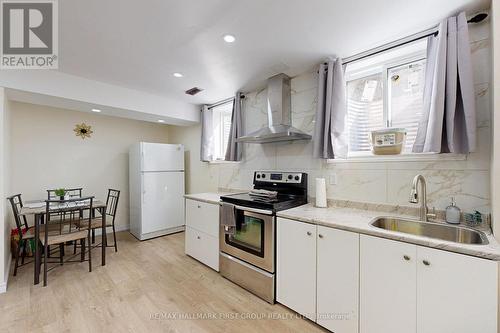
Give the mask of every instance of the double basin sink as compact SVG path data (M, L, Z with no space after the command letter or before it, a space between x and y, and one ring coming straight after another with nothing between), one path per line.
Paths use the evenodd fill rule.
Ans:
M482 232L469 228L458 226L454 226L438 223L429 222L393 217L378 217L371 223L374 227L386 230L391 231L443 240L463 244L467 244L486 245L488 242L486 235Z

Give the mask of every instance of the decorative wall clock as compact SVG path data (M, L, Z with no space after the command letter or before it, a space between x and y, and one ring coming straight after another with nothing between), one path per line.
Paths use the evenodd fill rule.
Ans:
M84 123L82 123L76 125L73 131L74 131L76 136L80 136L83 139L92 137L91 136L91 135L93 132L90 126Z

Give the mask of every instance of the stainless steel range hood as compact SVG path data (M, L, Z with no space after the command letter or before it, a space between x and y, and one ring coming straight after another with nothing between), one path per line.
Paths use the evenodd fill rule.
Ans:
M290 77L284 74L279 74L268 79L267 92L267 102L268 126L260 129L247 135L240 137L235 141L249 143L267 143L298 140L310 140L311 136L291 126L291 94Z

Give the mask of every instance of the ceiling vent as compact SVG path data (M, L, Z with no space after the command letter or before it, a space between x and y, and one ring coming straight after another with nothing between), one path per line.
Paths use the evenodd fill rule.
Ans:
M185 93L192 96L197 94L202 91L204 90L197 87L193 87L193 88L186 90Z

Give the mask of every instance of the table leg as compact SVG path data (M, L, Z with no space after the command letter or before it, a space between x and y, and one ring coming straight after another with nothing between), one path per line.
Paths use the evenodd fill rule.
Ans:
M34 261L35 265L34 270L34 285L39 284L39 278L40 258L39 252L40 250L39 241L40 241L39 237L40 233L39 228L40 218L40 214L35 214L34 218L35 230L35 235L34 239L35 247L35 252L34 256L35 256Z
M106 252L107 242L106 223L106 209L102 209L101 211L102 221L102 237L101 241L102 253L102 266L104 266L106 261Z

